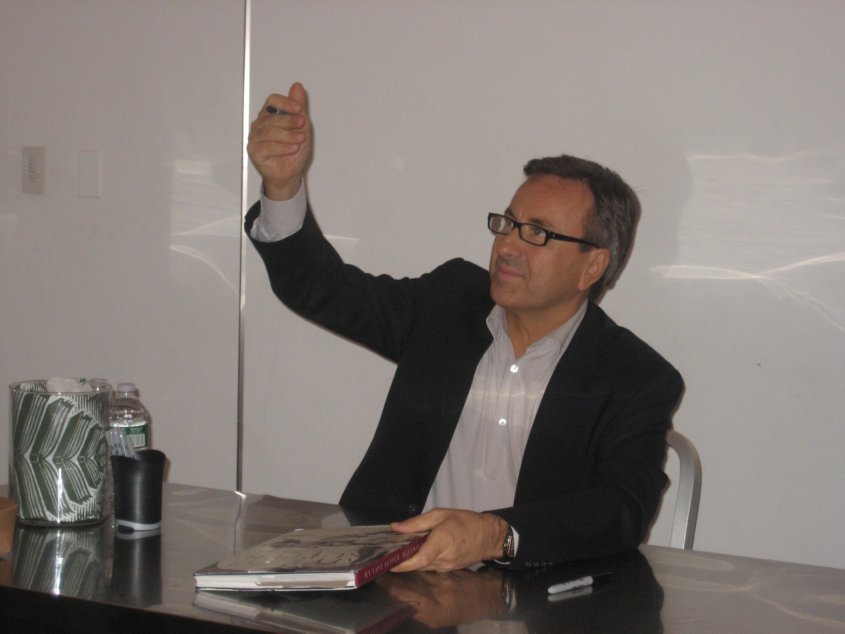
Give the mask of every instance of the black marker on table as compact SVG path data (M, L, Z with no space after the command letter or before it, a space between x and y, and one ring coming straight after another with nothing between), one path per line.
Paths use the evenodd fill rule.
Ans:
M553 585L548 588L548 594L555 594L572 591L578 589L592 586L610 579L613 573L608 572L587 576L558 584Z

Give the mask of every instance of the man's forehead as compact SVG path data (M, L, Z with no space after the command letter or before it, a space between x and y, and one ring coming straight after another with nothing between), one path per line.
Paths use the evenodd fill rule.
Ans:
M508 209L510 215L519 216L530 215L540 219L551 220L557 217L589 212L594 206L595 201L592 193L587 183L577 179L562 178L554 175L538 174L528 177L517 190ZM525 222L530 220L523 216L521 220Z

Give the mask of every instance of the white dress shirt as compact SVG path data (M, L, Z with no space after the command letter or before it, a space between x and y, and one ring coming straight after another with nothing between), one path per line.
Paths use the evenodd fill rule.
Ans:
M487 324L493 336L493 342L479 361L472 384L445 458L441 465L427 500L426 509L436 506L481 511L512 506L523 455L536 413L550 378L586 311L585 302L574 316L551 333L531 345L519 359L515 358L508 332L504 309L496 305L487 318Z

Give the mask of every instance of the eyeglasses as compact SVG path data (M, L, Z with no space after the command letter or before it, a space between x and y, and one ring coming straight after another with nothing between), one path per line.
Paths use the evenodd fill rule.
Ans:
M494 234L505 235L510 233L515 226L518 230L519 237L524 241L537 246L545 246L550 239L582 244L596 248L602 248L596 244L586 240L552 232L534 224L519 222L508 216L495 213L488 213L488 227Z

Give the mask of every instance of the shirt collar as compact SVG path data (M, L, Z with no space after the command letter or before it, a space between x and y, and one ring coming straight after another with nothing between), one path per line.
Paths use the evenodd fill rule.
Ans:
M587 309L588 302L584 302L573 316L550 333L531 345L525 353L541 348L561 352L566 348L575 332L582 321ZM505 310L496 303L486 319L488 328L496 341L504 340L510 343Z

